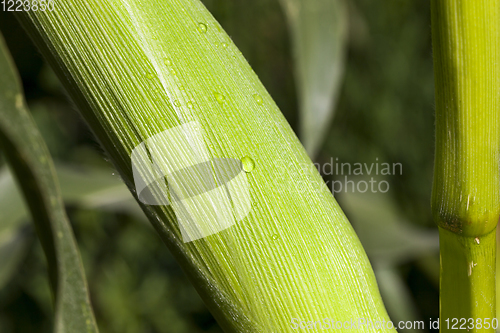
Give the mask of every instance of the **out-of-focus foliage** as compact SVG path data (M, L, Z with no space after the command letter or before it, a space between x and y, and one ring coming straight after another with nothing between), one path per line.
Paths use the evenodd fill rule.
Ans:
M2 34L0 34L0 147L8 161L30 210L30 215L36 228L38 237L43 247L48 266L55 312L53 333L83 332L97 333L98 330L90 301L86 278L76 240L65 210L65 206L60 193L55 167L47 146L26 104L20 79L11 56L4 41Z
M419 315L409 288L398 271L399 265L423 258L423 260L429 261L429 256L436 256L439 252L439 245L438 234L436 230L427 230L409 223L398 211L390 197L382 193L353 193L345 192L339 195L339 201L344 209L348 213L356 231L366 251L370 256L384 302L393 322L420 320ZM433 270L438 270L438 265L434 265ZM399 332L412 331L399 329ZM430 261L430 265L438 263Z
M315 158L328 132L333 116L342 82L347 42L347 31L348 23L347 6L344 0L280 0L287 18L292 45L292 49L299 102L300 126L300 137L303 144L311 158Z
M135 207L114 191L109 205L98 205L102 201L97 194L84 197L94 189L89 176L79 182L74 170L66 167L78 165L82 172L106 173L99 185L107 184L105 179L117 179L111 166L102 159L103 154L87 128L66 98L52 72L43 62L13 18L8 13L0 12L0 25L22 76L29 105L54 158L58 161L62 186L84 263L100 331L105 333L132 332L220 332L219 328L170 254L151 228L136 215ZM429 208L433 162L433 82L428 2L400 0L348 0L348 53L344 70L345 74L334 122L316 159L321 165L332 160L348 163L394 163L402 163L402 174L383 176L390 184L390 191L378 194L380 215L374 215L371 220L360 216L345 202L345 212L361 236L364 224L380 225L380 235L387 238L381 219L388 214L394 218L393 225L404 223L410 228L418 228L424 233L434 228ZM277 0L203 0L209 9L221 23L248 60L295 130L299 128L291 46L284 14ZM390 316L407 320L436 318L438 314L437 256L435 252L428 254L415 248L407 251L403 260L391 260L391 245L396 249L397 242L391 243L390 238L399 237L397 232L377 248L377 243L365 244L375 270ZM45 264L40 246L30 229L23 228L15 231L25 245L7 259L15 261L7 279L0 290L0 332L49 332L53 314ZM6 173L0 174L0 198L6 185ZM324 174L325 180L343 179L343 175ZM0 225L0 251L9 244L3 242L3 229ZM354 194L349 194L357 201L372 201ZM385 259L390 260L391 265L381 265ZM0 268L0 284L4 273Z

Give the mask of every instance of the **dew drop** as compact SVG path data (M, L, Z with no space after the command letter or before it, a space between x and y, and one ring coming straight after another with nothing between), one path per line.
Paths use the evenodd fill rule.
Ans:
M261 96L258 94L254 94L253 97L257 104L261 105L263 104L263 100Z
M207 25L203 23L199 23L198 26L198 31L202 33L205 33L207 30Z
M166 58L164 59L164 63L166 66L170 66L172 62L171 61L170 59Z
M179 85L179 90L184 91L185 89L185 88L182 84L180 87Z
M177 100L176 100L173 102L174 106L179 107L181 106L181 103Z
M221 94L216 92L217 93L214 93L216 99L221 105L224 102L225 98L225 96Z
M272 239L274 240L278 240L279 239L279 235L278 234L274 234L273 236L272 234Z
M248 173L254 170L255 166L255 161L254 163L253 159L248 156L246 156L241 159L241 160L244 171Z
M227 48L228 44L227 46L227 43L224 42L221 44L223 48Z
M173 68L172 70L171 68L170 73L175 76L177 74L175 70Z
M186 104L189 109L193 109L194 107L193 103L189 101L190 102L186 102L188 103Z
M155 77L154 76L152 73L147 73L146 77L151 80Z

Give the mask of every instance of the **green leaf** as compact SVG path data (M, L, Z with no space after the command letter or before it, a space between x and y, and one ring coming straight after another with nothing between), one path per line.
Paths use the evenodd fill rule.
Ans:
M121 179L117 176L112 175L109 169L88 166L86 167L63 164L56 164L56 171L61 183L61 191L64 202L82 208L99 209L116 212L128 213L142 220L146 219L144 214L126 186Z
M26 218L26 214L27 208L9 169L6 167L1 167L0 172L0 233L7 232L13 229L20 227L22 220Z
M13 229L0 231L0 290L13 278L21 265L28 249L29 231L25 228L17 228Z
M416 308L409 289L395 267L391 265L374 265L375 274L376 274L380 289L383 298L390 316L394 323L411 321L415 323L419 319ZM414 331L414 329L399 329L399 332L403 332Z
M397 265L413 260L428 259L439 251L438 232L425 230L409 223L398 210L389 193L355 192L340 192L339 201L351 220L360 239L372 262L380 289L382 297L393 322L404 321L418 321L418 316L415 305L410 292L397 269Z
M119 178L112 175L109 169L93 167L86 167L63 164L56 164L56 172L61 184L61 192L65 204L88 209L98 209L115 212L128 213L141 220L146 220L145 215L127 188ZM27 245L30 226L29 221L29 213L19 190L8 167L2 167L0 171L0 220L0 290L13 277L23 259Z
M370 264L352 228L285 119L264 87L227 34L198 0L168 1L93 0L85 3L79 0L60 1L55 11L20 12L20 19L67 88L82 114L153 225L181 265L222 327L229 332L278 331L291 330L292 317L307 320L365 318L369 320L388 320ZM162 173L149 193L139 186L153 162ZM233 175L234 182L222 184L223 175ZM201 177L201 166L209 166L208 175ZM234 168L221 166L220 161L231 162ZM191 238L195 231L206 237ZM214 181L210 189L204 187L207 181ZM157 200L153 204L145 199Z
M386 264L399 264L439 251L438 232L424 230L409 223L398 210L389 194L377 193L342 192L339 196L339 201L352 221L355 229L369 257L375 261Z
M50 278L55 297L55 308L56 314L54 331L58 333L89 332L98 332L90 302L84 272L81 260L71 227L67 219L56 179L54 167L46 146L26 106L21 87L14 65L2 37L0 36L0 146L17 178L32 214L39 237L47 257Z
M347 19L348 15L346 5L343 0L280 0L286 14L290 28L295 64L295 72L299 98L301 139L311 159L317 155L332 120L340 89L343 75L347 43Z
M20 265L26 251L28 242L26 224L20 223L25 216L26 208L21 196L13 179L7 167L5 167L0 169L0 262L0 290L9 282L16 272Z
M61 163L57 163L55 167L56 173L61 185L61 194L63 199L66 204L82 208L93 209L99 209L116 212L128 213L140 219L145 219L144 214L126 186L117 176L113 176L110 170L102 168L89 166L79 166ZM28 211L24 203L21 193L16 185L9 168L0 168L0 211L3 213L0 216L0 233L4 231L8 231L12 228L18 228L27 223Z

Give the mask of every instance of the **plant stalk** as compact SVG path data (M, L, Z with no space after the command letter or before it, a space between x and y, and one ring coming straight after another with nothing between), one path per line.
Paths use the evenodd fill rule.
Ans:
M500 157L500 104L498 91L500 75L500 41L499 37L500 5L499 0L432 0L431 4L436 98L436 147L432 201L432 211L440 232L441 263L440 300L441 332L451 331L451 320L466 321L470 332L494 331L477 323L495 318L495 282L496 228L500 213L499 163Z
M440 240L441 266L440 293L441 297L440 304L441 332L455 331L462 326L472 332L481 331L493 331L493 320L496 316L495 286L496 282L495 274L496 264L495 256L496 246L496 232L493 231L482 237L476 237L460 236L443 228L439 228Z

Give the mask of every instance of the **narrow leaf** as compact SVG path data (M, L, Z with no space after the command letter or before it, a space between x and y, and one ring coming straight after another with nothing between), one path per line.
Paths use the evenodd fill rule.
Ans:
M383 298L389 313L394 322L412 322L416 325L419 325L416 306L412 298L411 291L395 267L391 265L382 265L378 266L374 266L374 268ZM418 327L412 327L412 329L399 329L398 332L407 332L423 330L426 325Z
M56 173L61 183L61 192L65 204L88 209L97 209L130 214L141 220L146 220L144 214L125 185L118 177L111 175L109 169L90 167L75 166L64 164L56 164ZM2 167L0 173L0 289L6 285L14 276L24 257L29 242L31 226L29 222L29 213L21 194L8 167Z
M55 305L56 315L54 332L59 333L90 332L98 332L89 299L85 276L81 260L71 227L67 219L55 175L54 167L46 146L26 106L21 87L13 62L8 52L2 37L0 37L0 145L15 174L26 199L35 223L38 234L47 258L51 283L55 296Z
M380 263L389 264L399 264L414 260L426 255L438 252L439 248L438 233L420 228L408 222L398 210L395 204L388 194L374 193L345 192L340 194L339 201L352 221L356 231L370 258Z
M296 81L299 96L300 126L301 139L309 155L314 159L320 149L331 122L341 86L344 69L347 35L347 9L344 0L279 0L286 14L290 28L295 65Z
M20 266L22 261L25 257L28 247L29 234L26 228L19 227L14 229L0 230L0 290L12 279Z

